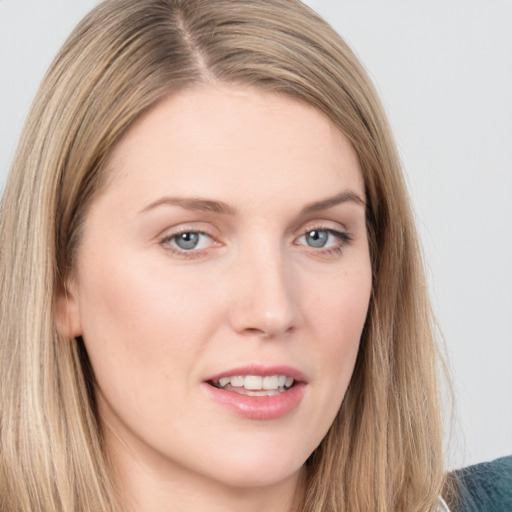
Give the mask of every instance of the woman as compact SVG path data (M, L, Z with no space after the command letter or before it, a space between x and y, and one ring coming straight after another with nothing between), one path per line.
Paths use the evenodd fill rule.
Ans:
M297 1L109 0L100 5L78 26L55 60L39 92L20 143L2 205L1 346L2 407L0 492L1 510L260 510L437 510L444 483L436 373L437 358L416 235L392 137L372 85L353 54L327 24Z

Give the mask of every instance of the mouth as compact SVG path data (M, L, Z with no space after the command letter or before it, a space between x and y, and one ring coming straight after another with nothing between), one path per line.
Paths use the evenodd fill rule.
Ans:
M298 407L302 400L306 391L307 383L305 375L295 368L285 365L275 366L249 365L226 371L208 378L203 383L208 394L216 403L239 416L253 420L271 420L286 416Z
M289 375L281 374L273 375L239 375L227 376L208 381L208 384L218 389L236 393L247 396L264 397L269 397L281 394L292 388L296 383L295 379Z

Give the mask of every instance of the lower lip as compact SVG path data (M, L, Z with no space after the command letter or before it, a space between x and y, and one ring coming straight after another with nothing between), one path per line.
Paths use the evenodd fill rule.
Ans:
M210 385L204 382L207 391L214 400L239 415L252 420L267 420L276 419L286 415L295 409L301 401L305 392L306 384L302 383L296 383L293 387L286 391L276 395L268 397L242 395L235 392L223 390Z

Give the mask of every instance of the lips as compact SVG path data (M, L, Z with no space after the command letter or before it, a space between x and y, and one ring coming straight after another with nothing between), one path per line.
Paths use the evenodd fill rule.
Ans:
M306 381L304 375L296 369L288 366L272 367L252 366L233 369L205 380L204 384L210 396L218 403L227 408L232 412L250 419L275 419L287 414L297 407L302 399L306 386Z

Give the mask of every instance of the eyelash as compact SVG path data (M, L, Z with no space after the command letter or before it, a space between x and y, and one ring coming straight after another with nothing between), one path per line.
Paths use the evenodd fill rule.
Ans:
M326 248L318 247L320 248L309 247L315 254L328 256L331 255L340 254L345 248L353 242L353 237L347 232L340 231L330 228L320 226L316 226L304 230L302 235L296 239L295 244L308 246L305 244L298 244L296 241L314 232L324 232L338 239L338 243L331 247ZM190 229L192 230L184 230L164 237L160 242L164 249L176 255L191 259L203 256L209 248L199 249L192 248L189 250L179 248L172 244L179 236L186 235L194 235L205 236L215 242L212 236L203 231Z
M332 247L324 248L320 248L316 251L314 247L309 246L314 252L323 255L334 255L339 254L349 245L353 242L353 238L349 233L345 231L341 231L330 228L319 226L305 229L302 236L299 239L303 237L316 231L319 232L325 232L329 235L336 237L339 242Z
M180 236L188 234L193 234L207 237L213 241L213 237L207 233L203 231L190 229L191 230L184 230L174 233L163 238L160 242L164 249L176 255L191 259L194 258L203 256L208 249L195 249L195 248L188 250L182 249L171 244Z

